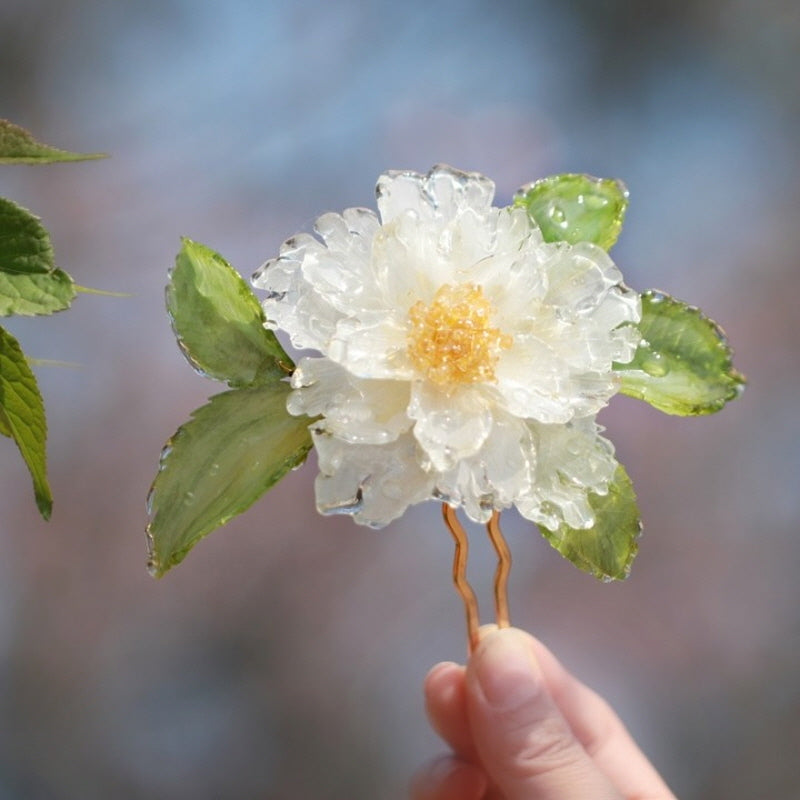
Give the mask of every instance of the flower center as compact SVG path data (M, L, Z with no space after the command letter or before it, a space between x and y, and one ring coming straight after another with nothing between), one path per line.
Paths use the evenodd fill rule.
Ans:
M448 284L439 288L430 306L418 301L409 311L408 351L414 365L430 380L441 387L465 383L490 382L495 380L495 366L501 350L511 348L512 337L489 325L494 309L479 286L471 284L453 286Z

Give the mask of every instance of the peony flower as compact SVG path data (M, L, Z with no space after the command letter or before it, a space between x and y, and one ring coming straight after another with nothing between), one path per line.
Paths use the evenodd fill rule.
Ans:
M552 530L564 523L573 529L590 529L595 522L588 494L605 495L617 469L613 448L594 419L620 387L611 365L630 363L640 342L641 297L623 284L620 271L603 249L590 243L546 242L525 208L493 207L494 184L484 176L437 165L427 175L395 171L382 174L377 183L378 215L360 207L318 217L314 236L301 233L282 244L278 257L265 263L254 276L253 285L268 292L263 304L268 327L285 330L295 348L317 352L300 359L292 376L287 408L291 415L309 415L320 471L315 484L317 506L322 513L350 513L357 522L380 528L401 515L409 505L433 498L461 508L475 521L487 522L493 511L515 506L521 515Z
M500 528L501 511L512 507L538 525L543 536L565 559L602 580L625 579L637 551L642 522L631 481L595 419L617 391L679 417L712 414L740 395L746 379L733 367L733 353L720 327L697 308L658 291L631 292L607 252L619 237L629 196L621 181L570 173L542 178L520 188L510 208L493 207L494 184L482 175L436 166L427 174L387 171L377 182L378 214L357 207L319 217L313 235L300 234L282 244L278 257L263 265L252 280L267 295L262 304L221 254L185 238L166 287L168 312L181 349L196 370L228 386L193 413L166 443L148 499L149 570L158 577L176 565L208 533L247 509L317 448L316 502L321 513L347 513L363 524L381 528L414 504L431 499L440 500L443 522L455 541L452 577L465 606L471 649L479 640L478 601L466 577L469 541L458 511L483 524L498 558L494 579L495 620L500 628L510 623L506 588L512 556ZM277 339L275 329L284 329L302 357L297 365Z

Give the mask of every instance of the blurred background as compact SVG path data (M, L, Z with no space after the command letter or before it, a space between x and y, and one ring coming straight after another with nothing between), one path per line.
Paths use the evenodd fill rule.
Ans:
M312 496L313 458L238 520L205 540L176 571L156 582L145 573L145 499L162 444L218 386L192 373L175 345L163 304L163 286L183 234L210 245L248 276L290 236L324 211L373 204L374 181L384 168L426 169L440 161L493 177L500 205L524 182L562 171L583 171L626 181L632 202L615 258L634 288L658 288L697 304L725 327L750 384L744 396L715 418L674 419L620 396L601 417L638 492L646 530L631 578L603 586L560 559L531 526L508 513L505 524L515 560L511 583L512 621L540 636L574 672L609 698L681 799L800 796L800 497L798 271L800 6L791 0L726 0L443 2L203 0L3 0L0 4L0 113L59 148L110 153L108 161L0 170L0 193L40 214L52 235L58 262L80 285L130 293L126 299L80 295L71 310L53 317L6 321L28 355L79 364L36 369L49 416L53 520L44 524L35 511L28 475L11 441L0 442L0 799L21 798L403 798L411 772L441 749L425 721L420 684L434 662L465 657L463 609L450 583L451 545L435 504L422 505L381 533L315 514ZM476 528L471 575L489 616L493 559Z

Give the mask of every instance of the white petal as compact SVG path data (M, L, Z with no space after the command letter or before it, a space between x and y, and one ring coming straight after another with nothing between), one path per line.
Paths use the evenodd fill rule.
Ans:
M494 182L479 173L466 173L444 165L437 165L426 176L410 171L390 171L380 176L376 188L377 201L382 223L386 224L405 211L412 211L421 219L427 221L435 219L447 222L466 209L471 209L480 214L488 213L494 194Z
M344 319L339 322L328 348L328 356L358 377L411 380L415 373L407 355L407 334L406 325L396 320L395 315L381 312L364 312L357 318Z
M356 522L374 527L382 527L401 515L408 506L431 498L433 478L421 469L417 455L418 447L412 435L408 434L387 445L356 445L343 442L327 433L311 429L318 456L320 471L315 483L317 507L322 514L352 514Z
M262 303L268 324L274 328L280 328L288 333L294 346L300 349L323 349L334 330L337 321L341 315L315 291L313 286L304 279L303 266L306 261L314 261L326 253L321 243L307 234L299 234L283 243L278 257L268 261L257 270L252 279L253 286L267 291L267 296Z
M642 340L642 335L638 328L633 325L623 325L613 331L611 335L612 340L616 346L613 352L612 361L624 364L629 363L633 358Z
M409 429L412 423L406 414L410 392L409 383L396 381L362 380L354 377L339 365L325 358L302 358L292 377L292 387L296 390L289 395L287 406L290 413L296 415L304 414L310 417L324 416L317 426L349 443L380 444L396 440L400 434Z
M590 528L594 523L594 515L588 502L588 493L605 494L617 468L611 443L599 435L600 429L591 417L563 425L545 425L531 423L530 427L536 450L537 459L530 493L518 499L516 505L522 515L552 530L563 522L575 529Z
M622 284L614 287L608 291L603 300L589 315L593 323L599 327L611 330L625 323L638 323L641 317L641 302L640 295Z
M522 209L507 209L493 209L494 215L486 217L493 226L493 239L490 249L491 253L472 267L469 280L482 286L487 297L497 308L499 318L508 323L529 316L545 294L544 273L540 264L545 258L539 229L533 227L526 212Z
M503 397L505 409L518 417L535 419L547 423L566 423L574 414L571 406L575 399L569 390L572 389L570 372L567 365L557 352L545 341L533 335L525 338L517 337L510 350L502 354L496 367L497 391Z
M608 351L604 355L612 362L627 363L632 359L641 340L641 335L635 324L641 320L641 299L638 293L622 285L609 291L603 303L591 315L592 323L599 327L610 330Z
M622 279L621 273L606 252L601 248L587 242L580 242L573 245L558 245L553 257L548 262L545 268L548 274L549 286L545 302L557 308L568 318L588 314L603 301L609 289L619 283Z
M474 454L481 448L492 427L492 414L489 400L478 387L461 387L449 394L428 383L418 382L412 385L411 399L407 413L415 421L414 434L435 470L442 472L452 468L458 461Z
M503 395L507 409L516 415L533 419L546 423L564 423L573 418L594 414L605 406L618 389L618 383L611 369L612 360L609 356L621 349L607 331L595 331L585 323L553 321L551 328L540 324L541 338L535 336L517 337L511 349L502 354L497 366L498 392Z
M571 386L571 393L573 397L570 407L575 417L593 416L608 404L609 400L619 390L619 382L617 377L613 372L586 372L576 376L573 380Z
M409 210L399 214L389 223L384 225L374 241L372 255L376 283L380 287L385 307L394 309L405 317L413 304L419 300L429 303L440 286L453 281L453 264L439 249L440 230L432 225L421 222L417 214Z
M326 249L303 261L303 272L306 279L323 298L343 314L352 314L358 310L380 308L381 302L372 267L371 253L374 239L380 229L376 215L366 209L350 208L341 215L330 213L323 215L316 220L315 229L325 243Z
M562 337L562 354L575 372L611 372L614 361L625 363L631 359L641 339L638 329L629 323L637 323L640 317L640 300L637 293L616 286L608 291L600 304L582 317L575 317L569 322L570 334Z
M504 396L506 408L514 414L547 423L563 423L575 416L580 417L597 413L618 390L618 382L612 370L614 361L629 361L640 338L635 328L627 323L638 321L639 301L635 293L617 286L606 289L601 272L593 268L584 271L587 261L582 256L573 272L574 283L566 280L565 257L572 251L565 249L558 256L561 281L559 291L567 294L574 289L573 301L584 304L584 313L578 314L572 306L564 308L550 304L556 294L552 285L544 302L529 293L531 311L528 316L508 314L516 302L515 298L525 296L525 287L511 282L508 295L498 304L503 312L502 319L512 318L502 329L515 335L513 347L501 354L496 370L499 392ZM597 306L590 306L591 290L582 284L583 277L601 293Z
M485 283L484 274L487 268L487 262L493 266L495 273L503 269L505 263L494 263L503 260L496 253L496 223L499 210L494 208L485 213L479 213L470 208L462 210L457 217L441 231L437 243L436 254L446 266L446 283ZM445 277L444 267L441 276Z
M481 174L462 172L446 165L437 165L428 174L426 184L427 192L440 218L452 219L465 210L470 209L479 215L483 215L489 212L494 195L495 186L491 180Z
M291 378L291 385L294 390L288 397L287 406L289 413L296 416L305 415L312 417L323 416L332 405L343 403L350 393L350 379L345 370L327 358L317 358L305 357L298 362Z
M497 415L489 435L480 451L473 456L460 462L453 469L438 477L435 493L447 501L462 505L470 518L478 522L487 522L494 509L506 508L513 504L516 498L530 491L535 461L535 454L530 430L524 422L507 415Z
M376 198L382 224L386 225L395 219L398 215L409 211L414 212L418 215L424 213L424 209L431 205L426 195L424 183L426 178L418 173L411 171L388 171L379 177L376 187Z

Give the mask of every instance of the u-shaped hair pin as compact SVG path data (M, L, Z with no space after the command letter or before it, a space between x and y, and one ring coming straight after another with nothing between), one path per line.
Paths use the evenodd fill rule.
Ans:
M478 601L466 575L469 547L467 534L457 518L456 510L444 502L442 508L445 524L455 540L455 551L453 565L453 581L465 607L468 637L468 653L472 653L478 645L480 624ZM511 564L511 555L499 525L499 511L494 511L487 525L488 534L499 559L494 582L494 595L497 626L501 628L510 626L510 619L507 594L507 585Z

